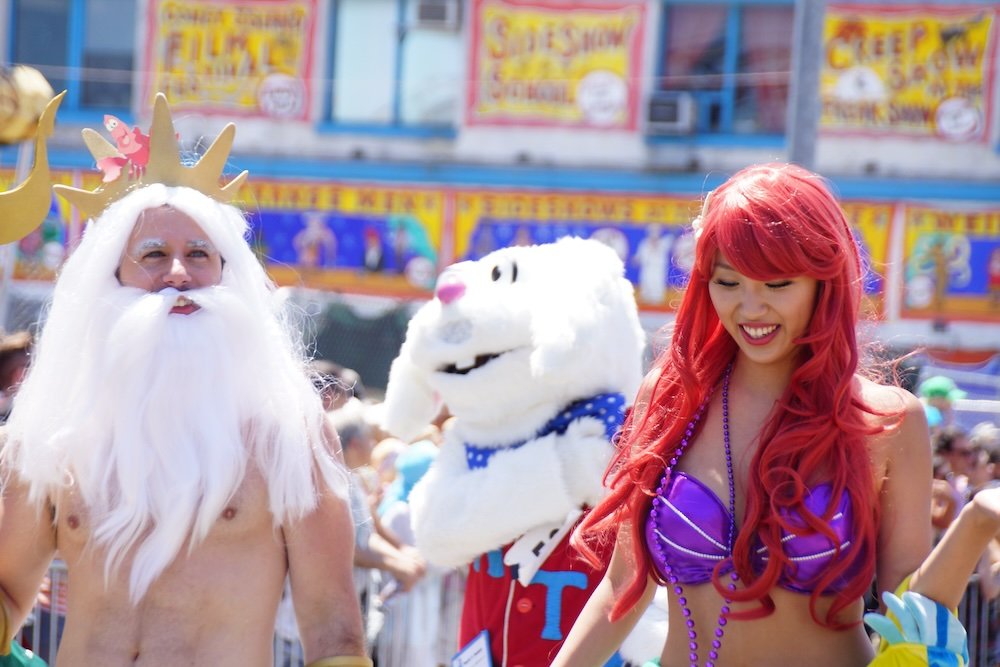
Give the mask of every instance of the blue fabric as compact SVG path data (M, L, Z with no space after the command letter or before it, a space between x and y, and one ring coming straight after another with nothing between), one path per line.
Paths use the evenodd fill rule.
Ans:
M406 502L414 486L427 472L438 453L438 447L429 440L420 440L410 445L399 454L395 462L395 466L400 483L398 499Z
M573 402L547 423L536 433L533 440L553 433L564 434L572 422L587 417L598 419L603 423L606 436L610 441L623 423L625 411L625 396L619 393L604 393ZM465 442L466 458L467 464L470 470L486 468L491 457L499 451L516 450L529 441L523 440L501 447L482 447Z
M401 479L397 476L386 488L382 499L377 508L377 513L382 517L394 503L402 499L403 487Z

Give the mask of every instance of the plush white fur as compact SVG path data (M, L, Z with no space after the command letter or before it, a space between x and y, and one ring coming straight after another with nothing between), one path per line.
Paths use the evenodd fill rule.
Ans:
M633 286L624 277L623 263L612 249L594 240L566 238L551 244L501 249L477 261L454 264L439 277L437 297L420 308L411 321L399 355L392 365L386 394L384 424L389 431L407 440L423 430L443 403L454 416L439 457L411 495L417 545L429 560L446 567L466 564L484 552L505 545L536 526L561 523L571 510L594 503L602 496L602 476L612 451L601 423L589 417L572 423L566 433L534 438L538 430L571 402L605 392L619 392L631 402L641 379L644 336L635 305ZM468 470L463 443L500 448L484 469ZM464 369L492 354L501 355L466 373L444 372L452 364ZM516 450L503 447L526 438L529 442Z

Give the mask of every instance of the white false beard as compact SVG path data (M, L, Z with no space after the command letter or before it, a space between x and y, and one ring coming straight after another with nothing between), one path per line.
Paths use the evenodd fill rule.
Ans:
M220 288L184 293L202 307L191 315L169 314L179 295L174 289L135 297L109 329L104 357L104 384L96 384L90 432L77 434L96 445L85 457L78 457L71 469L93 517L95 543L107 549L106 573L109 577L136 545L130 577L131 591L144 591L178 554L190 536L192 547L205 537L244 478L248 450L243 427L258 384L251 379L252 358L243 345L254 324L239 300Z
M43 443L51 458L40 456L19 470L32 482L31 471L53 463L62 473L61 484L76 483L92 517L94 545L106 549L105 575L108 580L131 558L129 581L132 600L136 603L187 543L190 550L205 538L244 478L249 461L255 462L267 480L271 512L282 520L315 507L317 489L313 466L316 462L329 483L329 460L316 459L318 426L310 421L313 406L317 421L322 419L321 407L305 375L288 354L276 353L275 327L227 288L217 286L182 293L202 307L190 315L169 313L180 293L172 289L150 294L133 288L118 288L97 303L89 318L92 325L76 351L79 372L71 382L57 388L51 373L44 373L26 397L63 394L56 400L70 404L47 417L52 426L41 426L41 443L23 442L22 453L30 456L33 445ZM19 406L38 420L41 406ZM51 486L52 479L42 479L38 486ZM53 408L52 397L43 401Z

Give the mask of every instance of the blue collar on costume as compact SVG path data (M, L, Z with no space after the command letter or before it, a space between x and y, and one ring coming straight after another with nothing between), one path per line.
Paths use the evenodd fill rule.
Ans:
M625 411L625 396L620 393L604 393L573 402L547 423L537 432L533 439L539 438L552 433L563 434L572 422L585 417L592 417L603 422L607 438L611 440L623 422ZM501 447L481 447L469 443L465 443L467 465L470 470L480 469L488 466L489 460L497 451L514 450L526 444L529 440L523 440Z

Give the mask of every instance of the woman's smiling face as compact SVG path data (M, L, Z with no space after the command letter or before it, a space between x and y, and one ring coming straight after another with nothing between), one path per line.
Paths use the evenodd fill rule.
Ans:
M717 255L709 286L709 290L713 305L724 327L738 344L743 355L756 363L773 363L793 360L799 346L795 341L806 333L813 313L819 281L806 275L781 277L763 281L752 279L737 271L720 251Z

